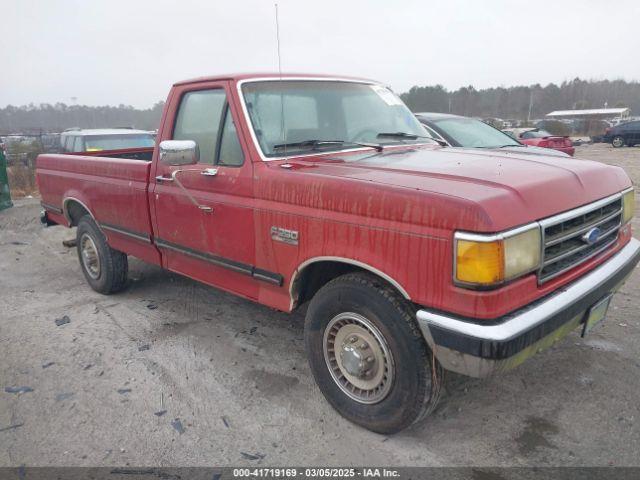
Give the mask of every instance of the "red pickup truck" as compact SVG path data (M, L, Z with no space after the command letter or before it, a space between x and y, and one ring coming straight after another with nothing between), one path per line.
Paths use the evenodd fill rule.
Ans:
M93 155L40 155L37 161L37 177L42 197L43 223L77 227L78 256L86 279L94 290L109 295L126 287L128 254L287 313L307 304L304 337L312 373L327 400L346 418L375 432L397 432L427 415L437 403L445 369L480 378L509 369L578 328L584 333L604 318L611 296L640 260L640 242L631 237L635 193L624 170L591 161L449 148L435 143L393 92L375 81L298 75L233 75L176 82L167 99L155 148Z

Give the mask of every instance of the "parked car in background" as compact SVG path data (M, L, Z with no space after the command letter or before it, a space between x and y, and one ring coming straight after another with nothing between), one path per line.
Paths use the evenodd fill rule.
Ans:
M633 121L625 123L606 129L603 139L604 143L611 143L613 147L618 148L625 146L623 145L632 146L636 144L640 144L640 121Z
M503 129L503 132L511 136L515 139L524 144L559 151L571 156L574 155L575 149L571 140L568 136L559 136L553 135L545 130L537 128L515 128L511 129Z
M513 151L520 153L539 154L550 156L569 156L564 153L521 143L517 140L488 124L479 120L467 117L449 114L424 112L415 114L417 118L434 139L445 142L452 147L495 149Z
M63 152L90 152L142 148L149 148L155 146L155 140L154 136L151 132L126 128L98 129L78 129L66 129L60 136L60 144Z

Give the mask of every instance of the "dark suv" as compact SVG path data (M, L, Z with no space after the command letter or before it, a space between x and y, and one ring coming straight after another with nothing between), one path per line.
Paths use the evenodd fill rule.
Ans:
M634 121L626 123L620 124L614 127L608 128L605 130L605 134L603 138L603 142L612 144L616 148L623 147L624 145L633 146L636 144L640 144L640 121Z

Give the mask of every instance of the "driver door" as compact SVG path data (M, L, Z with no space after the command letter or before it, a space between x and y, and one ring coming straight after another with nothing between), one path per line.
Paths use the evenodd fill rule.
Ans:
M178 166L166 165L156 159L156 170L150 186L155 214L155 227L156 243L162 252L164 267L212 285L252 298L257 298L256 280L249 280L255 261L252 174L252 165L236 128L237 115L231 102L226 81L201 84L196 91L193 85L176 90L171 100L173 105L164 124L161 140L193 140L198 144L199 160L195 165Z

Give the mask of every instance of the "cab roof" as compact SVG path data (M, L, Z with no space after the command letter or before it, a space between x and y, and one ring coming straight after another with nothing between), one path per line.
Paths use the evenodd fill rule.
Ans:
M301 73L289 73L266 72L264 73L237 73L221 75L207 76L184 80L174 83L173 86L218 81L241 81L257 79L281 79L285 80L294 78L299 79L309 79L355 81L367 83L373 83L378 84L379 82L373 80L355 77L336 75Z

